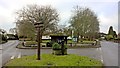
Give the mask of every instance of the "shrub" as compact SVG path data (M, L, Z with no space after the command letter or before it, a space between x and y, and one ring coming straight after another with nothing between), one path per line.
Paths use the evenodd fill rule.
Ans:
M7 37L4 35L2 35L2 41L8 42L7 41Z
M105 39L108 40L114 39L113 38L113 36L111 35L106 35Z
M16 35L12 34L7 34L8 38L8 40L18 40L18 37L16 33Z
M62 48L61 50L62 47L63 46L57 43L54 43L52 47L53 49L53 54L58 55L62 55L62 52L64 52L64 55L68 54L67 53L67 45L64 45L63 51Z
M61 45L57 43L53 43L52 47L54 51L55 50L60 50L62 46L63 45ZM65 43L64 48L65 49L67 49L67 45Z
M64 49L67 49L68 48L66 43L64 46Z
M58 55L62 55L62 54L61 50L53 50L52 54ZM67 49L64 49L64 55L67 55Z
M38 43L35 41L26 41L25 45L36 45Z
M83 38L82 40L88 41L90 39L88 38Z
M57 43L53 43L52 47L54 51L55 50L60 50L61 48L61 46Z

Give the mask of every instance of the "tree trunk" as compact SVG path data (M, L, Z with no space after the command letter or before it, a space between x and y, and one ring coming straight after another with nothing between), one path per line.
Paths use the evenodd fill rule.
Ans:
M83 42L83 35L81 35L81 42Z
M79 31L77 34L77 44L79 41Z

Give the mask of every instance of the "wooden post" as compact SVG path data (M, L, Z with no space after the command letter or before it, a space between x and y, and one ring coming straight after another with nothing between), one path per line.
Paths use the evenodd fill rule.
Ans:
M40 28L38 28L38 50L37 54L38 52L37 57L38 55L37 59L40 60Z
M37 22L35 23L34 24L34 25L38 32L37 33L37 39L38 43L37 56L37 60L38 60L42 59L40 57L40 55L41 51L40 53L41 43L40 45L41 41L42 36L41 38L42 34L40 31L40 30L43 26L43 23L41 22Z
M64 54L64 41L61 42L62 45L61 50L63 56Z

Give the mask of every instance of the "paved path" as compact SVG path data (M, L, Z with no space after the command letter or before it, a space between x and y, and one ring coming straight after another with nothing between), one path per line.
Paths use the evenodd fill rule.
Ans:
M104 59L103 62L105 66L118 66L118 43L109 42L105 41L102 41L101 44L102 48L101 46L103 58Z
M0 50L0 68L2 67L2 50Z

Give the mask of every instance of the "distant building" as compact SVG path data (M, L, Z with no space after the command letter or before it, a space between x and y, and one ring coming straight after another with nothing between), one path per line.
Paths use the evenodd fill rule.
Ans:
M42 36L42 39L51 39L51 37L49 36Z
M42 39L51 39L51 37L49 36L42 36ZM72 39L72 37L67 37L67 39Z

